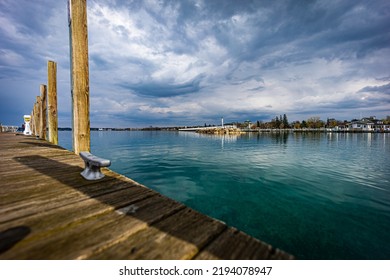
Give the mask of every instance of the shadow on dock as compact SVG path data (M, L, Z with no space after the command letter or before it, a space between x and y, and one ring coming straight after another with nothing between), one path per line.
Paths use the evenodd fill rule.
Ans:
M25 144L38 147L47 147L52 149L67 150L59 146L53 146L52 144L43 142L41 140L37 139L36 138L37 142L20 142L21 144Z
M31 233L31 229L29 227L23 226L18 226L16 227L10 228L1 232L0 233L0 254L5 252L12 248L12 247L20 241L24 239L25 237Z

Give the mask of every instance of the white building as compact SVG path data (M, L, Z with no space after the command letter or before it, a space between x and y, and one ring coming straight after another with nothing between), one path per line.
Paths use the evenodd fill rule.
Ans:
M361 119L363 120L352 121L352 122L348 124L348 130L363 131L374 131L374 122L366 119Z
M377 132L384 131L390 131L390 125L382 123L384 122L380 120L378 120L374 117L369 117L371 118L364 118L360 120L355 120L348 124L348 130L357 131L373 131Z

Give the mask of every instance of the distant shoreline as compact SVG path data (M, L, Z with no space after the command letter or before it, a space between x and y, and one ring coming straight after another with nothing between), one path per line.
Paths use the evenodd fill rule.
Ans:
M314 129L309 129L303 128L305 129L256 129L255 132L310 132L331 133L390 133L390 131L388 130L370 130L346 129L342 129L336 130L324 128ZM253 131L248 131L251 132Z
M265 132L272 133L288 133L286 132L301 133L311 132L320 133L390 133L390 130L370 130L348 129L341 129L335 130L337 129L321 128L315 129L311 128L289 129L277 129L271 128L273 129L241 129L240 133L261 133ZM148 128L91 128L91 131L178 131L185 127L150 127ZM58 128L59 131L72 131L72 128ZM201 130L195 130L194 128L193 132L198 132ZM216 134L221 134L220 131Z

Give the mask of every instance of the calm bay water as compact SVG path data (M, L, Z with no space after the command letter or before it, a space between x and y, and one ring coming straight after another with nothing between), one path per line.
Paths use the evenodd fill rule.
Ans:
M298 259L390 259L390 142L390 134L370 134L276 133L247 134L240 136L212 136L185 132L140 131L122 132L91 132L91 150L95 154L112 160L111 169L128 177L203 213L218 219L247 233L295 255ZM71 132L60 131L59 136L60 145L71 150Z

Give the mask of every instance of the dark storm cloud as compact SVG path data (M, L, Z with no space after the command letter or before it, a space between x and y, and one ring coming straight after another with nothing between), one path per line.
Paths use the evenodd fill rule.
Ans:
M126 84L120 85L123 87L132 91L137 95L144 96L142 97L161 98L172 97L181 95L185 95L198 92L201 88L200 84L205 75L199 75L190 81L183 83L171 83L168 81L161 82L153 81L135 84Z
M51 29L50 25L45 22L46 17L45 15L51 14L54 9L58 8L59 4L66 8L66 1L62 1L62 3L58 3L59 1L39 1L21 0L16 1L0 1L0 9L2 12L2 14L6 14L8 19L13 23L16 23L20 34L29 36L34 35L41 36L50 33Z
M380 86L368 86L363 88L358 92L372 92L383 93L389 95L390 95L390 83L388 83L388 84Z
M378 9L373 8L374 3L363 1L340 1L335 6L335 1L279 1L270 9L265 11L266 16L264 20L260 18L253 18L246 25L253 38L242 46L235 46L232 53L243 59L249 60L265 54L269 54L276 48L290 44L291 47L274 60L283 60L287 62L300 61L315 57L319 55L328 58L362 55L374 49L387 48L386 42L390 41L388 29L390 22L388 5L379 2ZM216 35L223 44L234 46L237 34L232 33L229 25L217 26ZM265 66L273 65L277 62L271 63L272 57ZM263 9L260 5L256 11L260 11ZM384 6L383 10L379 9Z

